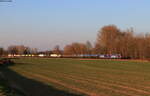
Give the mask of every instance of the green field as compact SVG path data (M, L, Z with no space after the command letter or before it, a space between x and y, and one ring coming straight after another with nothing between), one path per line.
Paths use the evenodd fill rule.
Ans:
M28 96L150 96L150 62L144 62L126 61L104 60L92 60L70 59L57 59L35 58L23 58L21 59L16 59L14 60L16 64L7 68L6 67L3 71L3 75L4 73L10 84L12 84L21 91L25 93Z

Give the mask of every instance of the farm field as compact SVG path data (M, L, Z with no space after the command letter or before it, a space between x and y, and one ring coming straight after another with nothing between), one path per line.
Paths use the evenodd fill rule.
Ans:
M5 75L8 80L10 84L13 84L13 86L19 89L23 92L28 96L150 96L150 62L121 61L109 60L97 60L75 59L65 59L35 58L21 58L19 59L14 59L15 65L9 67L4 69L2 73L5 74Z

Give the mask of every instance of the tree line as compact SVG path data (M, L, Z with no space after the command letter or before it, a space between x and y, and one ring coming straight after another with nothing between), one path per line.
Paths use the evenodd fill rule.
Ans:
M9 46L6 50L4 48L0 48L0 56L4 56L10 54L15 54L19 55L28 54L36 54L38 52L36 48L32 48L22 45L13 45Z
M141 34L139 35L135 34L132 28L128 29L124 31L120 30L117 26L113 25L107 25L109 26L105 26L100 29L97 35L97 39L95 44L92 48L92 45L88 42L84 44L82 43L73 43L65 46L64 49L64 54L84 54L119 54L123 57L122 58L130 59L128 58L135 59L143 59L150 58L150 34Z
M49 54L60 54L68 56L74 55L95 54L119 54L123 57L121 58L125 58L130 59L128 58L135 59L143 59L150 58L150 34L141 34L139 35L135 34L135 33L132 28L125 30L120 30L117 26L113 25L109 25L102 27L97 34L96 42L93 46L88 40L86 43L74 42L71 44L66 45L62 50L61 50L59 46L55 46L53 50L47 51L42 52L42 53ZM2 48L0 48L0 55L13 54L35 54L39 53L36 48L30 48L26 46L22 45L18 46L9 46L7 50L5 50Z

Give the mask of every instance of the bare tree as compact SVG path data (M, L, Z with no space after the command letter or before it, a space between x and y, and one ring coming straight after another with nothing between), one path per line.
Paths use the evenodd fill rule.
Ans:
M87 54L92 54L93 49L92 44L88 41L86 42Z
M11 54L18 54L18 50L17 50L16 46L9 46L8 49L8 53Z
M71 55L76 55L87 54L87 49L88 51L86 44L80 43L73 43L64 47L64 54Z
M30 48L23 45L12 45L14 46L9 46L8 49L8 53L11 54L20 54L18 55L26 54L30 54L31 53L31 49Z
M108 54L112 54L117 52L117 48L116 50L117 46L116 48L118 42L119 42L120 37L121 33L119 29L114 25L107 25L109 26L104 26L99 32L97 38L96 46L97 48L95 49L102 48L98 50L102 51L102 53Z
M71 55L75 54L75 52L72 46L73 45L66 45L64 48L64 55Z
M56 45L52 51L54 54L62 54L61 50L60 49L59 45Z
M2 48L0 48L0 55L1 57L4 53L4 49Z

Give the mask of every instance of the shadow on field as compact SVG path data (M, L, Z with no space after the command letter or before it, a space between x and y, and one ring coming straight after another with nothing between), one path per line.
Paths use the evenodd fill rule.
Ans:
M25 78L27 77L22 76L19 74L8 68L8 66L4 66L0 68L0 72L5 78L8 82L11 87L18 90L23 93L24 93L25 96L82 96L84 95L73 94L75 93L70 93L65 91L59 90L51 86L49 86L41 82L33 80L34 79ZM15 66L13 65L15 64L11 65L9 66Z

